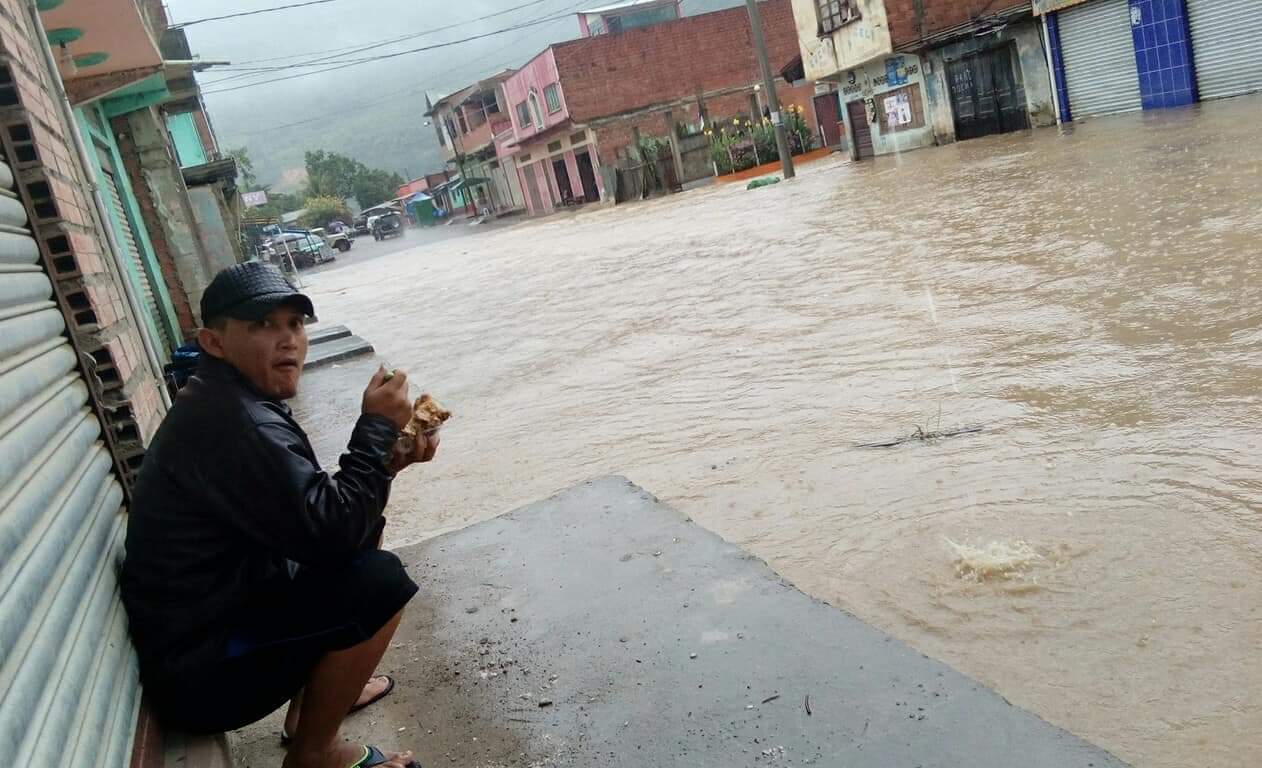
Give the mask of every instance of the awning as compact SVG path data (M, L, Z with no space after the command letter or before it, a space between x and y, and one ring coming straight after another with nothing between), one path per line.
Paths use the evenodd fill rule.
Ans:
M215 183L226 182L235 182L238 172L235 159L231 157L227 157L200 165L182 168L182 175L187 186L198 186Z
M782 67L779 74L787 83L792 84L806 79L802 57L798 55Z

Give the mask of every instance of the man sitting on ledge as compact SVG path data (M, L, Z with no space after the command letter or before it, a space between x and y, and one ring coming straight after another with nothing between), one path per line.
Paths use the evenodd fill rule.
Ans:
M404 768L415 764L410 752L386 754L375 748L341 742L337 733L347 713L387 694L394 683L387 677L371 677L399 623L403 608L418 589L396 555L379 549L388 494L395 474L413 463L430 461L438 446L437 436L419 437L410 456L399 453L395 441L413 413L405 374L377 370L363 395L362 411L334 476L321 470L308 438L283 401L296 395L308 346L304 322L315 314L311 299L297 291L270 265L251 261L218 273L202 297L201 362L197 373L181 391L145 455L131 504L121 588L148 698L160 721L190 732L205 733L239 729L290 702L282 740L289 744L285 768Z

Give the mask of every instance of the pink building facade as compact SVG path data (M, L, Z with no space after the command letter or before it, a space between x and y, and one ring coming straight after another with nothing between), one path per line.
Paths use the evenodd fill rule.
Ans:
M604 185L600 174L593 132L573 120L566 102L553 49L548 47L503 83L513 130L496 137L497 153L502 157L511 155L515 160L527 209L533 215L547 214L560 207L597 202L605 199Z

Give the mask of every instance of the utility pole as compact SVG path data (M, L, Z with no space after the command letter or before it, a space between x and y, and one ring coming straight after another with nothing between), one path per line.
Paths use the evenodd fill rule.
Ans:
M755 0L746 0L747 9L751 25L751 30L763 78L763 87L766 93L767 103L775 133L777 146L781 162L783 177L787 180L795 176L792 158L776 92L774 78L769 63L759 14Z

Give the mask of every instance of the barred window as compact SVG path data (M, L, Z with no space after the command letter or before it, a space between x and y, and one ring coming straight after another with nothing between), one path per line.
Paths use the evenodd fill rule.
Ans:
M854 0L816 0L816 4L819 21L820 34L828 34L860 18L859 10Z
M559 88L558 84L554 83L547 86L544 90L544 94L549 114L560 111L561 107Z

